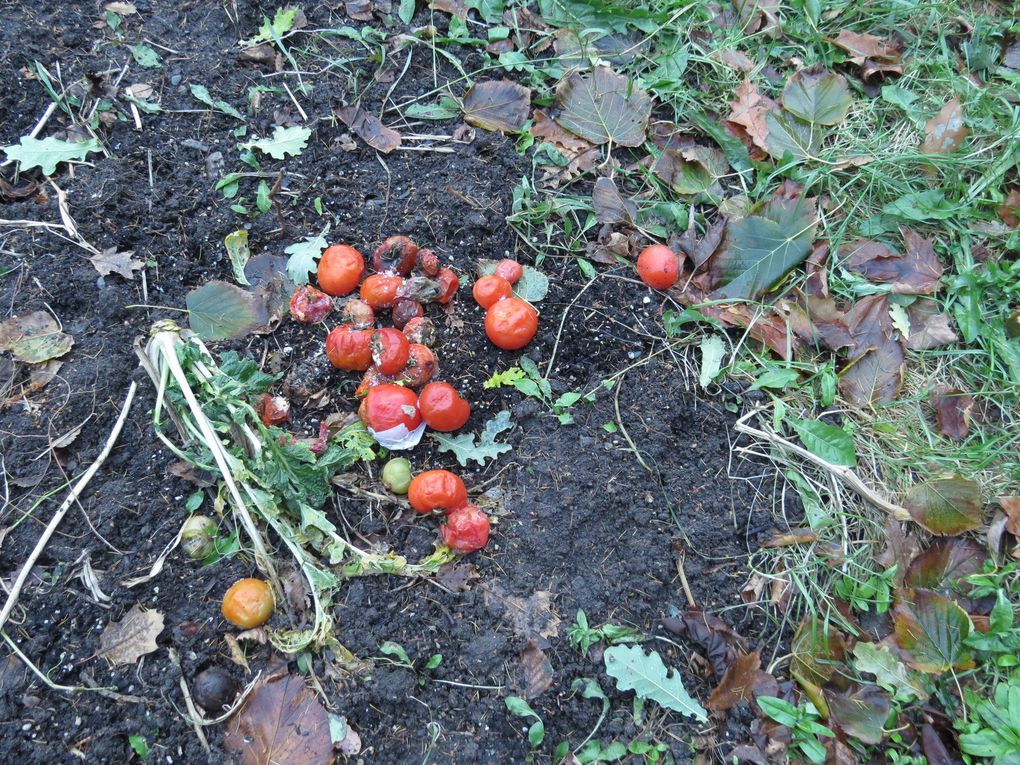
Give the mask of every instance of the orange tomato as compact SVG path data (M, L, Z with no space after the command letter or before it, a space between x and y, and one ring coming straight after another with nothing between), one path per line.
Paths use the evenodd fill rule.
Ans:
M516 297L509 297L495 303L488 309L485 319L485 328L487 336L496 346L505 350L517 350L527 345L536 334L538 325L538 313L528 302Z
M326 354L334 367L347 371L366 371L372 362L371 331L356 329L349 325L342 325L333 329L328 335L326 341Z
M373 274L366 278L360 288L360 298L376 311L393 306L397 298L397 292L403 282L403 278L399 275Z
M375 432L383 432L403 424L409 431L413 431L423 422L417 404L417 395L406 387L390 383L382 383L371 388L359 407L359 417L366 426Z
M436 276L436 280L440 286L440 294L436 300L441 304L447 304L453 299L459 286L459 279L451 269L442 267Z
M513 289L511 283L503 277L494 275L480 277L474 284L472 294L475 300L482 308L487 309L498 301L512 296Z
M637 272L642 281L647 285L655 289L663 290L673 286L679 278L679 261L675 253L665 245L655 244L643 249L637 258Z
M334 296L344 296L354 291L357 287L363 274L365 266L362 254L352 247L342 244L336 244L326 248L319 261L317 271L317 278L320 288L325 292Z
M420 391L418 404L423 418L428 426L434 430L445 432L455 431L462 427L470 417L470 406L467 401L462 398L453 386L445 382L431 382Z
M408 498L411 505L418 513L427 514L435 510L441 510L448 513L467 503L467 490L461 478L450 471L440 469L423 472L412 479L408 489Z
M511 259L503 259L497 264L494 274L505 279L513 285L523 276L523 266L517 262Z
M221 609L224 618L231 623L243 629L250 629L264 624L269 618L274 610L275 602L271 587L267 582L254 578L246 578L238 581L228 589L223 599Z

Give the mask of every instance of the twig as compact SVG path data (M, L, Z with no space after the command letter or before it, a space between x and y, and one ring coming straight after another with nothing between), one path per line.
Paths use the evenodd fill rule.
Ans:
M638 461L645 470L651 475L656 475L644 460L641 454L627 432L622 419L619 403L619 394L622 387L624 377L621 375L615 391L614 400L614 405L617 423L621 434L624 438L635 455Z
M136 391L136 383L132 381L124 401L121 412L110 433L102 450L90 467L74 486L56 512L37 542L12 586L6 602L0 613L0 629L5 624L36 561L63 518L109 455L120 433L129 411Z
M9 646L14 654L24 663L27 668L52 690L73 692L92 690L83 686L66 686L55 683L46 676L20 649L10 636L4 631L0 630L0 634Z
M180 678L180 685L186 706L188 710L191 724L204 750L211 756L211 748L199 722L199 715L186 682L182 674Z
M913 518L906 509L887 500L880 496L853 471L846 467L830 463L807 450L777 435L753 427L747 424L747 420L761 412L761 407L747 413L738 420L734 427L737 432L753 436L786 450L790 451L827 472L835 478L841 480L867 502L891 515L895 519L901 521L909 521Z
M685 595L687 599L690 608L696 608L696 602L687 579L684 566L684 556L682 555L677 558L677 569Z

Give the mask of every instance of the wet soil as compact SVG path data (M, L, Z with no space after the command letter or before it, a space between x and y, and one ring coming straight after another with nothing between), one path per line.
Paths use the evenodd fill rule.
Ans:
M53 175L83 240L100 250L132 251L147 266L132 279L98 275L86 251L52 229L7 225L0 229L2 317L49 310L76 342L45 389L25 393L29 371L2 358L0 437L5 505L0 515L0 576L10 583L73 479L96 458L132 379L140 389L117 446L39 558L5 633L54 683L108 690L55 692L30 675L5 643L0 650L0 761L24 763L124 763L137 759L128 736L144 736L152 763L226 762L221 725L208 728L209 756L184 718L180 682L215 664L245 682L251 675L230 661L218 602L231 581L257 572L245 554L199 569L176 551L158 578L130 590L122 580L143 573L179 530L193 486L167 471L176 458L153 437L150 414L154 390L137 365L132 343L157 319L180 318L186 292L212 278L231 279L221 239L240 225L249 228L254 251L281 254L283 247L330 224L330 237L370 249L387 234L402 233L429 245L466 277L479 257L535 258L506 223L513 187L531 168L509 139L481 131L449 153L405 150L378 156L331 116L376 70L366 61L323 73L300 100L314 134L301 156L263 163L267 172L287 168L283 214L239 217L213 184L225 172L249 170L237 160L238 120L206 109L191 98L187 86L196 82L242 109L250 86L294 81L237 59L235 42L252 35L269 4L139 1L114 34L97 3L0 1L0 142L11 145L30 130L51 102L32 65L39 60L67 86L84 79L95 89L75 112L116 79L151 83L164 111L143 116L140 131L128 115L96 129L109 153ZM459 470L471 489L497 520L489 547L459 563L463 581L367 577L347 583L336 606L337 638L360 658L379 657L383 641L399 642L416 663L414 671L381 660L364 673L333 672L318 656L309 661L333 710L360 734L364 749L350 761L370 763L519 763L528 757L527 721L507 714L504 697L525 692L521 657L532 640L546 652L553 683L529 702L545 721L546 740L536 759L547 763L559 741L581 744L598 720L602 706L571 691L576 678L595 677L612 703L597 739L664 741L676 762L690 762L694 739L721 757L742 735L737 715L711 729L648 705L636 723L629 693L617 693L595 650L583 656L566 636L579 608L593 625L610 622L635 627L701 700L715 684L692 645L662 630L659 620L686 608L680 564L696 604L729 620L751 643L766 626L740 602L746 556L772 527L756 482L731 478L762 472L732 458L733 397L699 398L681 349L666 352L656 330L660 300L619 268L607 270L588 290L573 258L548 257L540 264L553 283L542 309L540 334L525 352L544 369L555 352L550 378L555 390L599 391L594 403L574 406L575 424L563 426L534 400L481 384L519 356L498 351L485 341L480 311L462 288L453 322L438 314L440 377L454 383L476 407L466 429L476 431L498 410L512 411L511 452L482 469ZM340 491L330 513L345 530L414 555L430 550L435 529L399 509ZM137 603L166 617L158 648L134 665L113 667L96 657L101 631ZM218 345L287 364L320 352L322 332L287 323L274 334ZM32 198L0 202L2 219L60 223L57 192L35 170L25 176L42 184ZM247 132L267 135L276 121L302 121L286 92L265 92ZM397 103L433 89L433 62L415 58L392 92ZM339 388L325 410L297 414L297 427L311 435L320 416L354 409L349 386ZM126 44L161 44L162 68L145 70L133 62ZM416 468L457 466L426 441L411 456ZM317 6L307 10L310 28L337 27L351 20ZM255 672L269 664L269 646L247 645L248 662ZM362 100L376 114L391 83L376 83ZM455 120L403 128L449 135L461 125ZM72 121L58 110L39 135L58 135ZM99 600L84 584L89 567L108 600ZM482 63L476 52L457 51L469 72ZM239 192L252 207L256 181L247 179ZM324 57L358 49L343 38ZM439 653L443 663L426 672L426 658ZM54 449L53 440L74 430L77 435Z

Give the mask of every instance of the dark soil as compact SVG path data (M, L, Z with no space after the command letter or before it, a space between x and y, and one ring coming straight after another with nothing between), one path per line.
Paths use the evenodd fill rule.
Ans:
M514 184L531 169L508 139L481 131L451 154L402 150L382 158L358 140L356 150L342 150L344 126L329 116L351 92L341 69L314 79L314 91L301 99L315 133L301 156L263 166L288 170L284 232L273 212L253 219L237 216L213 185L223 172L239 171L233 118L201 109L187 91L192 82L242 108L249 85L291 81L237 60L233 43L254 33L269 4L136 1L117 38L102 21L100 3L0 1L1 142L16 143L44 112L50 99L32 73L34 59L61 73L65 86L86 77L99 89L131 61L125 82L151 82L165 111L99 129L110 155L55 174L83 239L102 250L113 246L146 261L146 301L140 277L98 276L85 251L42 229L0 227L2 317L50 309L76 341L57 377L42 390L23 395L28 373L2 358L0 441L6 505L0 515L0 574L10 583L64 494L63 483L82 472L98 455L131 379L139 382L139 394L116 448L41 556L5 631L54 683L112 688L120 695L52 692L25 671L6 645L0 650L0 762L125 763L134 757L127 736L145 736L151 762L200 763L208 758L185 720L179 682L214 664L246 679L229 657L218 602L231 581L257 572L245 555L201 569L176 552L159 578L132 590L120 583L146 570L179 530L193 486L167 472L174 458L154 437L149 414L154 390L137 365L131 342L157 320L182 315L140 304L182 308L186 292L212 278L231 279L221 239L240 225L249 225L255 250L273 252L331 223L331 238L370 250L385 235L401 232L430 245L465 276L479 257L529 256L505 222ZM599 739L663 741L678 762L690 762L692 739L708 729L649 705L636 726L629 693L617 693L596 654L583 657L565 636L579 608L593 625L611 622L637 627L702 701L714 684L691 645L662 631L658 621L687 607L677 568L679 554L696 603L733 623L752 644L763 626L744 611L738 592L747 575L744 560L771 526L752 483L731 479L730 415L723 399L699 400L679 358L663 353L625 374L618 392L619 417L651 472L643 468L622 434L602 427L617 420L612 390L574 408L577 424L563 427L534 401L481 384L518 358L486 343L478 309L462 289L455 323L438 319L441 377L455 384L475 406L468 431L504 407L513 411L512 451L483 470L460 471L498 519L489 547L459 564L474 574L459 592L427 581L379 577L351 580L336 607L337 638L360 658L378 657L382 641L396 641L421 665L435 652L444 656L438 669L417 673L380 661L365 675L333 674L318 657L311 662L331 705L361 736L367 763L467 763L518 763L527 757L526 721L507 715L504 696L522 692L520 655L535 635L511 618L514 598L550 597L543 645L555 672L552 686L530 702L546 723L545 763L560 740L578 745L593 727L602 708L570 691L576 677L596 677L613 704ZM605 277L568 310L551 378L558 391L587 391L654 350L659 297L630 280ZM429 551L435 526L341 491L333 519L360 535L382 538L396 551ZM137 603L166 615L158 649L134 666L111 667L95 657L100 632ZM537 337L526 352L544 368L556 343L561 317L585 282L572 259L548 258L542 265L552 282ZM322 332L286 324L274 334L227 345L259 358L277 351L284 364L320 352ZM2 219L60 222L56 192L44 183L37 198L0 203ZM269 134L275 118L300 120L286 94L265 93L248 133ZM397 102L432 89L431 60L415 58L393 93ZM168 47L161 69L140 70L124 45L147 40ZM355 407L349 394L336 394L326 410L298 415L298 426L312 434L319 416ZM416 468L457 465L426 442L411 456ZM736 715L711 736L721 757L742 734ZM87 560L110 601L96 603L79 576ZM307 10L312 29L351 23L316 6ZM253 672L269 665L269 647L247 647ZM207 729L215 762L224 761L221 725ZM389 83L372 87L363 104L376 113ZM55 135L70 123L58 110L39 136ZM76 439L52 450L51 440L81 426ZM454 122L420 126L423 132L453 133ZM476 53L459 51L469 72L481 63ZM215 151L225 167L206 172ZM253 203L255 181L240 191ZM223 7L238 8L236 28ZM360 68L359 87L374 70Z

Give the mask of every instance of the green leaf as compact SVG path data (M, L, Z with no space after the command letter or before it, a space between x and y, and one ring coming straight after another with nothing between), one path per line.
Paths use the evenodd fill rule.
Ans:
M899 218L912 221L925 222L936 220L943 220L955 217L960 214L960 208L949 202L942 191L934 189L907 194L894 201L887 204L883 207L883 213Z
M398 11L398 16L404 24L411 24L415 10L415 0L400 0Z
M831 625L815 617L808 616L798 627L791 644L793 657L791 663L791 674L814 705L823 715L827 715L827 705L821 689L832 676L844 659L845 645L842 635Z
M256 327L265 324L268 319L266 305L253 295L230 283L221 281L212 281L187 293L186 300L190 327L201 340L219 340L243 337Z
M856 644L853 651L855 659L854 666L858 672L873 674L880 686L893 693L896 700L905 703L915 699L925 700L928 696L921 676L911 670L891 652L888 647L861 641Z
M621 646L609 647L603 654L607 673L615 679L618 690L634 690L638 697L654 701L663 707L697 719L702 722L707 721L707 711L688 694L678 673L673 669L672 676L657 652L647 653L639 646Z
M878 745L884 737L884 724L889 715L891 705L889 696L875 685L864 685L847 694L827 689L825 693L829 709L829 721L848 734L867 744Z
M277 9L272 21L267 17L263 16L263 21L258 34L251 38L241 41L241 45L247 47L254 46L262 42L272 41L283 36L292 29L296 17L297 7L289 6Z
M806 70L800 70L789 79L782 95L782 103L785 109L798 117L812 123L830 126L838 124L845 118L852 101L846 79L841 75L825 71L813 72Z
M244 273L245 267L250 257L250 253L248 245L248 230L241 229L230 233L224 239L224 244L230 260L235 280L241 285L248 286L249 282Z
M699 378L699 383L702 388L706 388L719 374L725 354L725 346L722 339L716 335L710 335L703 338L700 345L701 357L701 366Z
M487 459L494 459L513 448L508 444L495 442L496 435L513 427L509 411L503 410L486 423L483 430L477 437L471 433L455 436L439 433L431 433L430 436L438 442L440 451L453 453L460 465L465 467L471 459L484 466Z
M624 76L616 73L607 67L599 66L589 75L572 72L557 85L556 101L560 111L555 120L565 129L597 145L609 143L635 148L643 143L651 108L651 99L646 92Z
M201 506L205 498L205 493L200 489L192 493L188 498L185 504L185 509L189 512L193 513ZM214 528L212 532L216 532Z
M796 432L807 450L831 464L853 467L857 462L856 450L852 437L842 429L819 420L804 420L792 418L786 420Z
M446 120L456 118L461 112L460 107L457 101L448 97L442 97L435 103L430 104L414 103L404 109L404 115L409 118L433 120Z
M483 389L489 389L508 386L513 386L518 382L523 379L525 375L524 371L519 367L511 367L502 372L495 373L487 380L483 384Z
M382 654L397 657L403 664L411 665L412 663L405 649L400 644L393 641L384 641L380 646L379 650Z
M19 162L21 172L39 166L45 176L53 175L58 163L73 160L83 161L88 153L102 151L102 147L96 139L78 142L69 142L50 137L42 140L25 136L21 138L19 144L3 147L8 159Z
M62 356L68 352L74 343L73 337L63 332L57 321L47 311L34 311L30 313L14 316L0 324L0 351L10 351L18 361L32 364L39 363Z
M797 370L784 367L773 367L768 369L760 376L756 380L749 390L756 390L764 388L784 390L791 385L798 381L800 374Z
M924 482L911 488L903 504L915 521L933 534L944 536L952 536L980 527L982 523L982 500L980 487L976 482L958 475L949 475Z
M128 735L128 741L130 746L140 759L145 760L148 756L149 750L146 738L140 735Z
M203 85L193 83L190 86L190 92L194 98L210 107L239 120L244 121L244 116L236 109L226 101L214 99L207 88Z
M531 89L508 80L493 80L474 83L466 93L462 106L465 122L488 131L515 132L521 129L528 117L531 101Z
M292 282L296 285L308 284L308 274L317 270L317 262L328 245L324 235L328 232L328 228L320 234L308 237L285 248L283 252L289 256L287 263L287 272Z
M797 708L791 703L776 697L764 696L760 696L755 699L759 706L771 719L780 724L791 728L795 728L799 721L799 716Z
M964 644L973 627L969 615L953 600L940 594L926 590L919 589L909 591L902 595L894 611L894 623L896 643L911 654L907 661L915 668L925 673L940 673L953 668L965 668L972 665L970 653Z
M281 160L289 156L298 156L306 146L308 139L311 135L311 130L303 126L294 126L288 127L276 126L272 138L253 140L240 146L245 149L257 149L267 154L274 159Z
M820 130L790 114L770 112L766 115L766 124L768 128L768 134L765 142L769 153L775 160L782 160L787 154L795 160L802 161L815 158L821 143L822 134Z
M260 180L257 188L256 207L263 213L268 212L272 206L272 201L270 197L270 188L265 180Z
M513 295L531 303L541 302L548 293L549 285L549 279L544 273L528 265L522 265L523 273L520 279L514 284ZM491 259L479 259L476 268L479 277L493 274L499 261Z
M142 44L130 45L128 47L135 61L144 68L158 68L162 66L160 57L156 51L150 47Z

